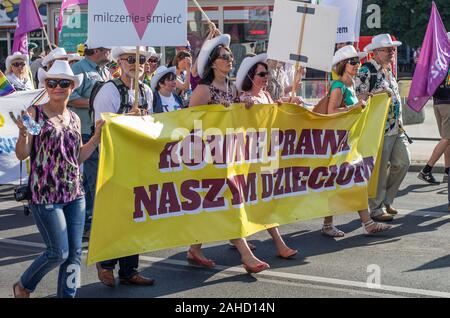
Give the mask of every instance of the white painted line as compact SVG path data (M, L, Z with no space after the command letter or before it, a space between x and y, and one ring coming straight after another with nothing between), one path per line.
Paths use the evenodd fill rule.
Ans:
M382 285L372 288L367 283L354 281L306 275L267 270L258 274L258 277L265 277L271 279L277 278L301 281L306 281L314 283L320 283L332 285L367 289L375 291L382 291L412 294L434 297L439 297L450 298L450 292L444 292L428 290L408 288L396 286ZM187 267L187 262L177 260L153 257L141 255L140 259L144 260L151 263L158 263ZM408 210L399 210L399 214L410 214L417 213L417 216L428 216L450 218L449 214L427 211L416 211L412 212ZM11 244L34 247L45 248L45 244L39 243L21 241L17 240L0 238L0 242ZM241 274L247 272L241 267L229 267L218 265L213 270L217 270L231 272ZM84 255L88 251L83 251ZM405 213L405 211L409 211L409 213Z
M315 283L323 283L327 284L368 289L376 291L383 291L413 294L436 297L450 298L450 293L437 291L417 289L408 288L395 286L383 285L371 288L367 283L330 278L297 274L268 270L257 274L258 277L275 278L289 279L294 280L307 281ZM140 258L151 263L161 263L182 266L187 266L187 262L185 261L172 260L146 256L141 255ZM215 265L214 270L226 271L241 274L246 272L242 267L227 267L219 265Z

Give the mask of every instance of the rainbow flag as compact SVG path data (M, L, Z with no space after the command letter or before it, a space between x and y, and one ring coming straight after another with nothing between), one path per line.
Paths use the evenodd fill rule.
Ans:
M0 71L0 97L8 95L14 92L15 90L13 86L10 83L4 74Z

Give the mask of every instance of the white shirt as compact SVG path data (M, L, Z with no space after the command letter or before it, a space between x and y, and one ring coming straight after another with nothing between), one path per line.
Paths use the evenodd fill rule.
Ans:
M114 83L108 82L103 86L97 94L94 101L95 121L101 119L101 113L115 113L119 112L121 99L119 91L116 87ZM144 84L144 88L146 96L148 107L148 111L152 109L151 105L153 104L153 94L151 90L148 86ZM131 106L134 102L134 91L130 89L129 94L129 99ZM140 102L142 97L140 95Z
M8 80L13 86L16 90L25 91L30 90L34 90L34 87L31 81L28 77L26 77L22 80L17 77L14 73L10 73L6 75L6 76Z
M170 94L170 97L166 97L161 94L160 95L163 111L166 112L176 111L177 110L182 109L181 105L177 102L173 94Z

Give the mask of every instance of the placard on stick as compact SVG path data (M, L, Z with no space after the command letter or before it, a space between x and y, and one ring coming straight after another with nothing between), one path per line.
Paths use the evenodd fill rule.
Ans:
M107 2L103 0L89 0L89 4L88 13L89 17L88 28L88 35L90 44L96 47L109 46L178 46L185 45L187 40L187 0L108 0Z
M273 20L269 41L268 58L292 64L298 63L302 66L308 67L323 71L330 72L332 67L332 60L334 53L334 49L336 38L336 31L339 19L339 9L334 7L306 4L298 1L284 0L276 0L274 9Z

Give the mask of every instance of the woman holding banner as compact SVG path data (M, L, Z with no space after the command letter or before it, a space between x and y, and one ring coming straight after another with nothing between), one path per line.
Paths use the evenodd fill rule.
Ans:
M190 107L211 104L221 104L227 107L232 103L238 101L236 88L231 85L228 76L233 66L233 56L229 47L230 43L230 35L223 34L205 42L199 54L197 61L198 72L202 79L200 83L193 92L190 102ZM240 252L244 268L250 273L257 273L270 268L268 264L255 257L245 239L239 238L230 241ZM203 254L201 248L201 244L191 245L187 255L188 263L213 268L215 264L214 260L207 259Z
M32 81L30 77L30 73L28 63L28 56L19 52L15 52L15 53L7 57L6 62L6 70L5 74L8 80L12 85L16 91L22 91L33 90L34 86Z
M267 54L260 54L252 57L247 57L243 60L237 73L236 82L236 87L241 93L240 98L241 102L244 102L248 108L255 104L273 104L274 102L270 94L266 91L269 75L267 62ZM289 248L281 237L278 227L274 227L268 230L268 231L275 243L278 252L278 256L282 258L290 258L296 255L299 251ZM288 101L291 98L287 97Z
M74 75L67 61L56 61L48 72L39 70L39 81L44 84L50 100L45 104L27 109L31 117L36 119L41 128L39 135L33 136L29 134L21 119L16 120L20 132L16 147L16 155L19 160L24 160L30 156L30 174L29 178L30 206L37 226L47 247L46 251L36 259L22 275L19 282L15 283L13 288L14 298L28 298L42 278L50 271L59 266L57 297L74 298L79 283L82 246L82 238L85 216L85 202L80 173L80 164L89 157L100 142L101 128L104 122L98 120L94 134L87 144L82 144L80 128L80 120L76 114L67 109L67 104L72 91L81 85L82 77Z
M339 78L333 82L330 89L327 113L332 114L341 112L345 112L358 107L365 107L367 98L371 95L366 94L357 97L355 90L354 78L357 74L361 64L360 59L365 58L368 53L358 53L352 45L348 45L336 51L333 60L333 65ZM382 223L375 223L370 217L369 212L366 208L365 210L358 211L362 223L363 233L367 235L380 232L392 227ZM326 236L335 237L342 237L346 234L333 225L333 216L325 217L321 232Z

